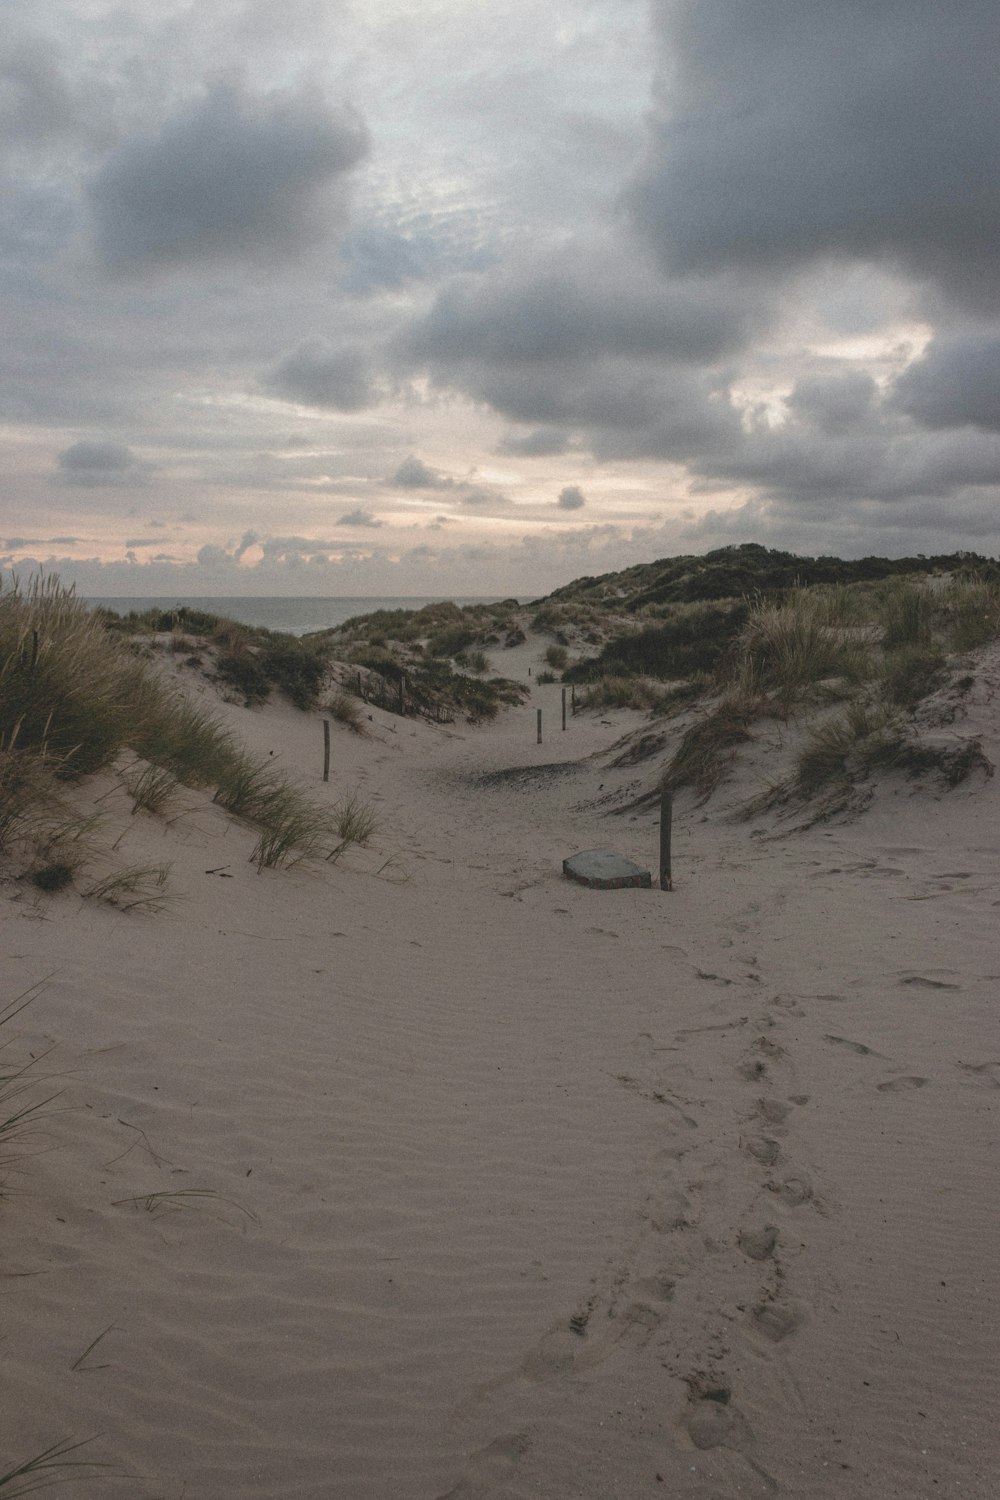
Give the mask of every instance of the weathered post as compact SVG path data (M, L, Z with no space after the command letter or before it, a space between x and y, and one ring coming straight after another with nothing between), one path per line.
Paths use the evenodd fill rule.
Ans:
M323 724L324 754L323 765L323 781L328 783L329 777L330 751L330 720L324 717Z
M540 707L537 711L537 743L542 745L542 711Z
M561 690L562 729L565 732L567 725L567 698L566 689L564 686Z
M659 858L660 888L665 891L672 890L671 847L672 821L672 793L664 788L661 793L659 838L660 852Z
M404 716L405 712L405 675L401 675L399 682L399 712L400 716Z

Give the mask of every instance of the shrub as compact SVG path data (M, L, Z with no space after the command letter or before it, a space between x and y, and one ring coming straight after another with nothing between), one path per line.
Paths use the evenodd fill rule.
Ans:
M458 624L441 629L430 636L427 642L427 650L433 656L441 658L453 657L474 643L477 638L477 631L463 624Z
M546 648L544 655L544 659L549 666L558 671L562 671L568 664L568 652L565 645L553 643Z
M715 670L736 639L747 618L749 608L744 604L721 606L700 604L686 607L672 607L669 618L662 623L609 640L595 658L573 664L566 673L566 681L587 681L604 676L645 675L665 679L677 679Z
M270 681L262 663L250 649L224 651L216 660L216 676L224 683L237 689L242 696L247 707L267 701L270 691Z

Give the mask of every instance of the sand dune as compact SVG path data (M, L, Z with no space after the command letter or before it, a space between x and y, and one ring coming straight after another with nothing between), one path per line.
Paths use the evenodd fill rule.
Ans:
M321 786L319 721L290 709L225 710L249 742L333 797L350 786L374 802L381 824L373 845L330 865L255 873L251 833L194 792L164 818L132 817L108 780L104 809L132 860L171 861L174 902L156 915L3 888L0 953L7 997L40 987L9 1039L15 1054L44 1049L63 1094L9 1178L2 1209L4 1414L0 1471L57 1441L94 1437L67 1493L216 1500L685 1497L884 1497L948 1493L985 1500L1000 1489L1000 1366L998 945L998 795L996 779L937 793L890 780L861 819L787 834L774 819L735 824L721 816L727 799L752 791L753 766L711 807L677 799L673 891L590 891L561 878L566 854L603 844L648 865L656 859L656 811L606 815L643 777L607 752L642 721L627 711L575 718L558 730L558 688L543 687L494 726L437 728L374 712L365 741L334 725L334 779ZM990 673L968 711L996 742ZM546 739L535 744L535 708L542 704Z

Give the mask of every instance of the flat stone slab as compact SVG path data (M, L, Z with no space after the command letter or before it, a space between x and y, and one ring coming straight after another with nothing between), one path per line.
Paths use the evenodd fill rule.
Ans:
M643 870L626 858L612 851L599 849L580 852L563 860L563 873L569 878L589 887L601 889L634 888L651 888L651 872Z

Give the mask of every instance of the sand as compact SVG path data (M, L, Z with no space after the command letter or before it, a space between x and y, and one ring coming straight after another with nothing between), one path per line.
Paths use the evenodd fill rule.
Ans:
M857 821L789 832L771 817L737 825L721 813L767 766L770 745L706 808L681 795L674 814L674 890L590 890L562 878L561 860L577 850L605 846L656 870L657 812L608 813L653 774L650 766L610 768L610 747L643 724L634 712L579 716L559 730L559 687L536 687L530 700L488 727L419 725L374 711L365 740L334 724L332 784L322 787L320 721L289 708L222 709L249 742L331 798L356 787L379 810L374 844L327 865L255 873L250 831L189 791L161 817L132 816L109 778L102 810L131 862L171 862L172 903L157 913L0 886L0 967L5 1000L34 988L33 1003L5 1028L11 1058L37 1054L60 1096L9 1166L0 1211L2 1378L1 1472L56 1442L91 1438L66 1493L165 1500L373 1500L792 1497L995 1496L1000 1490L999 1256L998 779L941 792L891 782ZM971 711L995 734L997 666Z

